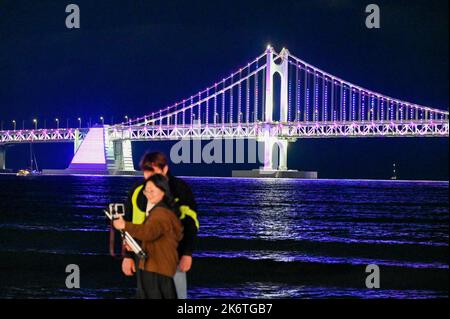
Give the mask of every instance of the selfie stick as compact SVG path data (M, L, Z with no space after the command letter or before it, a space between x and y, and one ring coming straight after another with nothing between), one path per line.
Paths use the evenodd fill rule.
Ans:
M123 230L119 230L122 236L133 251L140 259L144 259L148 256L146 254L139 245L129 233ZM119 217L124 215L124 204L110 204L109 207L109 212L106 210L104 210L105 215L112 221L118 219Z

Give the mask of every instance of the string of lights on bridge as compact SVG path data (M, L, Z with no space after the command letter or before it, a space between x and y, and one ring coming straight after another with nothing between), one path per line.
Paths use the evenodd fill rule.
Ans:
M76 118L54 118L53 120L47 121L47 119L40 120L39 118L35 118L26 120L0 120L0 131L7 130L23 130L32 128L36 130L40 128L43 129L50 129L71 128L70 124L75 120L77 124L77 128L89 128L93 126L101 124L102 125L108 124L107 117L100 116L93 118L91 117L84 119L80 117ZM110 117L109 125L114 125L114 117ZM123 116L123 121L127 122L130 118L126 115Z
M23 132L14 133L18 124L12 120L13 131L0 129L0 143L21 142L32 140L50 141L55 140L70 140L79 134L86 134L88 127L100 125L107 127L113 139L130 139L134 140L226 137L231 138L259 138L270 131L271 136L290 139L301 137L376 136L449 136L448 111L420 105L387 96L351 83L324 71L298 58L285 49L277 53L269 46L265 52L245 65L201 91L167 107L138 118L134 118L124 115L120 123L115 124L113 118L108 124L103 116L98 117L99 123L92 124L92 119L85 121L78 117L77 129L69 127L69 120L66 118L66 129L60 127L60 119L56 118L53 124L56 129L46 129L46 123L39 128L40 121L33 119L34 130L26 128L22 121ZM83 127L82 123L88 123L87 127Z
M441 110L419 105L393 98L359 86L332 75L303 61L289 53L287 57L289 66L288 93L288 111L287 122L292 123L335 123L387 121L385 122L424 121L432 120L448 121L448 111ZM178 126L192 125L196 122L206 125L224 125L229 124L246 125L265 122L265 114L264 103L266 87L266 52L249 63L244 67L232 72L229 76L199 92L170 106L142 117L131 119L121 122L119 126L173 125ZM279 60L283 58L281 54L275 54L275 59Z

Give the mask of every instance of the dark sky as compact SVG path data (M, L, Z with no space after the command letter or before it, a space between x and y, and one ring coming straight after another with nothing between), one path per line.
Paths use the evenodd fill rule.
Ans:
M107 123L121 120L124 115L141 116L171 104L204 88L260 54L269 42L278 50L285 46L295 55L316 66L351 82L387 95L428 106L448 110L448 50L448 1L349 1L344 0L316 1L163 1L41 1L0 1L0 118L5 128L9 128L13 119L31 129L33 117L38 118L41 126L45 118L48 127L54 125L54 118L59 117L63 125L68 117L71 126L77 126L76 118L95 121L103 114ZM291 146L287 165L292 169L318 170L321 177L334 178L385 178L390 176L392 163L397 163L401 179L448 179L448 138L361 138L357 139L301 139ZM41 144L36 147L38 162L45 168L65 168L70 161L74 146L68 144ZM172 169L179 174L212 175L229 175L232 168L245 168L241 166L180 165ZM8 147L7 167L18 168L27 165L27 145ZM65 26L65 7L70 3L78 4L81 11L81 30L68 30ZM365 28L365 6L373 2L381 8L381 28L377 30ZM146 148L168 150L171 143L140 143L133 144L135 162Z

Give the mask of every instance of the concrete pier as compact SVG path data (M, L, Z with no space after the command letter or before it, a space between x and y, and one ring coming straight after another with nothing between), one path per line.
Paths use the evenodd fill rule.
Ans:
M133 170L134 171L124 170L99 170L77 169L43 169L42 172L43 175L95 175L118 176L142 176L142 172Z
M290 178L311 179L318 179L318 172L314 171L308 171L286 170L274 170L256 169L251 170L232 170L232 177L236 177L259 178Z

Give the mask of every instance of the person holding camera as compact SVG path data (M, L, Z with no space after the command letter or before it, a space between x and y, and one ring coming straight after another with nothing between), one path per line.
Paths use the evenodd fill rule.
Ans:
M177 205L180 220L183 226L183 237L178 246L179 262L174 278L178 299L187 299L187 277L186 273L191 269L192 263L192 256L197 236L199 225L197 217L197 205L192 190L185 181L170 174L167 157L161 152L147 152L141 157L140 166L145 180L155 174L160 174L165 176L168 180L170 190ZM132 188L125 203L125 220L133 222L133 224L141 224L145 218L145 212L151 208L151 204L144 195L142 181L138 181ZM136 266L137 261L136 257L132 252L128 251L122 262L122 271L127 276L131 276L137 273L138 284L140 281L139 277L140 273ZM140 293L138 288L138 298Z
M146 213L147 214L142 224L136 224L124 220L122 216L113 221L114 228L128 232L132 237L141 241L141 247L147 255L146 260L140 260L138 267L140 272L138 278L138 298L145 299L177 299L177 294L173 277L176 273L179 260L177 248L179 243L183 236L183 227L177 215L178 209L171 194L169 187L168 179L164 176L160 174L154 174L144 181L143 188L143 193L148 201L150 208Z

